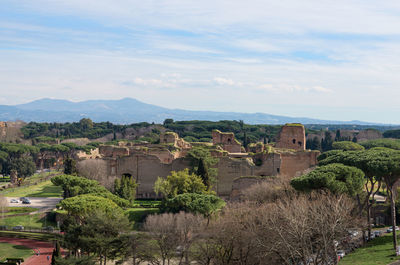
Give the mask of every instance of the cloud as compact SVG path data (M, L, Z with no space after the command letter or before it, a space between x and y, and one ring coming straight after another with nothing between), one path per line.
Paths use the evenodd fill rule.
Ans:
M216 77L213 79L216 84L221 85L226 85L231 86L235 85L235 82L231 79L224 78L220 77Z
M283 93L286 95L287 92L312 92L325 93L329 93L333 92L332 90L321 86L318 86L306 87L298 85L280 84L274 84L276 85L268 84L258 85L257 91L268 91L278 93Z

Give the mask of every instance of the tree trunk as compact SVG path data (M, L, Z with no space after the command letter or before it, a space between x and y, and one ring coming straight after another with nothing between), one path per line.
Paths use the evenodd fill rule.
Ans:
M367 221L368 229L368 238L371 239L371 216L370 218L371 212L370 213L371 209L371 205L372 204L368 203L367 208L367 213L368 223Z
M390 188L390 193L391 209L392 228L393 230L393 246L396 251L397 245L396 229L396 217L395 204L395 200L393 192L393 187Z

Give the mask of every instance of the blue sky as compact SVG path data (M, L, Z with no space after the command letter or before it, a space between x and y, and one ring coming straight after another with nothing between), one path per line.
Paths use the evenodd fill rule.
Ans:
M400 88L400 1L340 0L284 0L278 1L260 0L236 1L149 0L143 1L113 0L71 0L67 1L49 0L3 0L0 9L0 104L18 104L45 97L69 99L75 101L90 99L115 99L130 97L149 103L171 108L203 110L255 112L338 120L358 120L400 124L399 106Z

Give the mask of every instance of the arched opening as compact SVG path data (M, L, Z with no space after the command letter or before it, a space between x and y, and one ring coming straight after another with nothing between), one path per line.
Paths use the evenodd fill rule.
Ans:
M302 146L302 142L300 140L298 143L299 146Z
M229 137L227 141L229 145L230 143L231 145L231 139Z
M296 143L296 139L293 139L292 142L294 145Z
M125 177L132 178L132 174L128 173L124 173L123 172L122 177Z

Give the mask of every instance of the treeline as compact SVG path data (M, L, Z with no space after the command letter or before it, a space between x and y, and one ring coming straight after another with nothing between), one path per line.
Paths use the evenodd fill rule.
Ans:
M221 121L217 122L207 121L174 121L171 119L166 119L162 125L157 125L162 129L178 133L180 137L192 142L209 142L212 140L211 133L215 129L227 132L234 132L237 138L242 142L247 141L248 143L253 142L262 141L266 139L273 142L279 131L281 126L277 125L251 125L245 124L241 121ZM96 139L110 134L114 134L114 140L117 140L116 133L122 133L129 128L145 128L156 125L144 122L125 125L119 125L108 122L97 123L85 118L78 122L70 123L44 123L30 122L21 129L25 139L29 139L43 141L51 141L57 139L82 138ZM139 138L155 143L158 139L160 133L160 129L154 129L147 136Z

